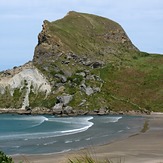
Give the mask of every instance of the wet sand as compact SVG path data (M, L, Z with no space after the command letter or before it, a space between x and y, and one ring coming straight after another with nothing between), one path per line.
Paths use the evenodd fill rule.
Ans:
M14 156L13 158L15 162L15 163L19 163L21 160L25 162L32 163L67 163L69 158L81 157L83 155L87 154L92 156L96 160L110 160L114 162L112 163L119 163L117 162L126 163L163 163L163 114L153 114L149 116L147 116L147 120L149 127L149 129L145 132L141 132L134 135L132 135L125 139L116 141L112 143L104 145L98 146L93 146L89 148L83 150L67 152L67 153L56 154L42 155L22 155Z

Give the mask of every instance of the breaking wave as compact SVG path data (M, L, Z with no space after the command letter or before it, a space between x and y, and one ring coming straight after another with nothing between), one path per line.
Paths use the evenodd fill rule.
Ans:
M90 116L88 117L76 117L58 118L54 117L36 116L25 116L21 117L17 116L17 117L8 118L6 117L2 119L4 120L15 121L14 128L18 130L16 130L10 134L5 135L5 133L1 135L0 136L0 140L15 139L22 139L26 140L33 139L43 139L48 138L61 136L66 135L74 134L85 131L93 125L93 123L89 121L93 119L94 118ZM45 124L45 122L47 127L45 128L44 129ZM11 129L11 123L10 125L10 131ZM20 123L22 127L20 129ZM49 125L49 130L48 128Z

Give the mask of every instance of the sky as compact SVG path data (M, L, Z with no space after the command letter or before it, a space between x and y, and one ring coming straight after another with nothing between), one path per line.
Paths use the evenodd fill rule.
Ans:
M139 50L151 53L156 53L163 54L163 0L0 0L0 71L13 68L14 66L18 66L23 64L27 62L33 58L35 46L37 45L38 41L37 37L42 28L43 21L45 20L54 21L63 17L70 11L74 11L94 14L109 18L119 23L123 28L133 43Z

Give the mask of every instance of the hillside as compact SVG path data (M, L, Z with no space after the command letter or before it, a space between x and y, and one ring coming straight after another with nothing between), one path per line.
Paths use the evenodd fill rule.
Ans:
M144 52L140 52L133 44L121 26L117 23L111 20L99 16L71 11L63 18L54 22L44 21L43 28L38 37L38 43L35 49L33 60L30 64L26 64L22 69L16 67L12 70L8 70L0 74L0 108L22 108L30 111L34 113L41 112L47 112L55 114L87 114L88 112L102 114L120 112L127 113L138 112L138 113L154 111L162 111L163 107L162 98L163 100L163 65L163 55L149 54Z

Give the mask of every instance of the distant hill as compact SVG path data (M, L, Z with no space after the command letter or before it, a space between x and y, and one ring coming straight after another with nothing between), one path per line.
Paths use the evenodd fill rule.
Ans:
M133 44L121 26L117 23L111 20L95 15L70 11L65 17L59 20L52 22L45 20L43 25L43 29L38 36L38 43L35 50L33 61L26 64L20 67L16 67L12 70L7 70L0 73L0 108L22 108L33 113L47 113L67 115L76 114L87 114L88 112L93 114L120 113L131 114L136 112L141 113L153 111L163 111L163 105L162 101L163 97L163 55L154 55L139 51Z
M119 24L111 20L101 17L94 15L79 13L71 11L62 19L52 22L44 21L43 28L42 32L39 35L38 40L38 44L35 50L34 61L42 63L42 56L45 62L45 54L47 58L56 59L54 54L63 53L74 53L82 57L90 58L93 60L99 59L105 62L107 58L107 61L112 58L116 55L121 54L123 50L125 52L129 50L138 51L138 50L132 43L128 37L125 32ZM48 53L44 52L48 49Z

